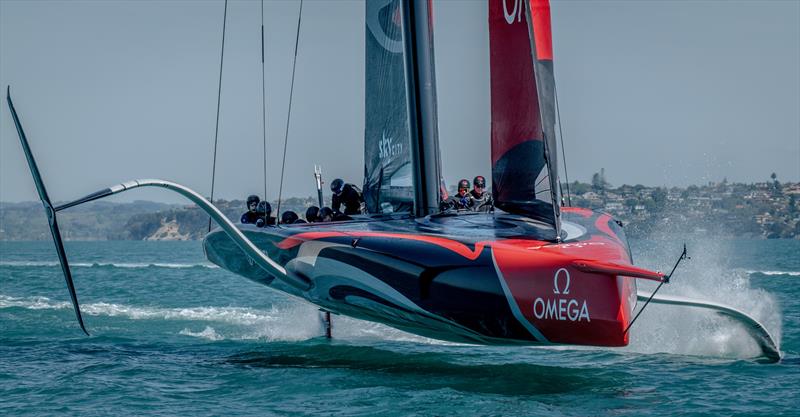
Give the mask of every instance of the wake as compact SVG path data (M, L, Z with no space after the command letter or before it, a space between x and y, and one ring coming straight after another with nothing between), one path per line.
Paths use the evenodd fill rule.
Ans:
M74 263L70 262L70 267L85 268L125 268L130 269L153 268L183 269L190 268L199 268L218 269L218 266L210 263L125 263L103 262L78 262ZM0 261L0 267L56 267L60 268L59 262L51 261Z
M782 275L795 276L800 276L800 271L779 271L769 270L765 271L759 270L747 270L746 272L749 274L759 274L771 276L778 276Z
M294 303L280 307L274 306L268 309L258 309L246 307L218 307L214 306L175 308L147 307L102 302L81 304L81 311L88 316L113 317L121 317L132 320L152 320L177 322L195 322L193 326L184 324L178 334L212 341L231 340L302 341L316 338L325 335L321 315L317 307L304 303ZM359 342L380 341L402 341L433 344L450 344L414 335L380 324L334 315L334 334L337 339ZM70 301L56 301L44 296L14 297L0 294L0 309L13 308L20 308L32 310L73 310Z

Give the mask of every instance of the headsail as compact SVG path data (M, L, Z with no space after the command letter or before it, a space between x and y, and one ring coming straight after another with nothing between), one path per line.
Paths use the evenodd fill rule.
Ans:
M381 213L412 210L414 199L414 187L408 114L408 103L404 55L405 50L400 0L375 0L366 2L366 31L365 140L365 175L363 192L368 213Z
M489 0L489 29L490 33L492 174L493 196L497 207L507 212L526 215L553 225L558 231L560 214L556 156L553 60L548 0Z

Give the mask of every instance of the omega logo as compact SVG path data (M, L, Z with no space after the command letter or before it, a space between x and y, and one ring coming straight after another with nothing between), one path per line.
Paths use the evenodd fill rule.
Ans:
M569 295L571 282L569 271L565 268L560 268L555 273L553 279L553 293L556 297L545 299L538 297L534 300L533 307L533 314L537 319L554 320L562 321L566 320L573 321L580 321L584 319L588 322L591 322L586 300L579 300L572 298L564 298L560 297Z
M524 7L522 3L523 0L512 0L514 5L511 13L509 13L507 4L507 0L500 0L503 4L504 15L506 20L508 24L513 24L516 16L517 22L521 22L522 13Z
M554 276L554 285L553 294L562 294L567 295L569 294L570 278L569 272L566 268L562 268L557 270ZM559 292L559 276L564 275L566 279L564 287L563 292ZM563 271L563 274L560 273Z

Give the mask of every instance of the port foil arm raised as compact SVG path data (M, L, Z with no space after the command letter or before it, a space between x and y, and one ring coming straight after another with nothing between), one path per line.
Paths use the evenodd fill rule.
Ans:
M63 209L140 187L161 187L179 193L194 203L208 214L233 241L257 264L267 272L286 282L290 285L302 291L308 290L312 285L304 278L288 273L286 269L270 258L250 241L221 211L204 197L195 191L183 185L161 179L140 179L119 184L91 194L77 200L56 207L55 212Z
M265 271L301 291L305 291L311 288L311 282L305 278L289 272L259 249L215 206L200 194L189 188L173 182L156 179L146 179L132 181L112 186L59 206L53 206L46 189L26 136L10 95L10 86L7 90L7 103L17 131L19 139L40 198L46 213L50 229L78 322L84 333L89 334L84 325L68 261L57 221L57 212L75 206L139 187L160 187L179 193L196 204L209 215L236 244L240 249Z

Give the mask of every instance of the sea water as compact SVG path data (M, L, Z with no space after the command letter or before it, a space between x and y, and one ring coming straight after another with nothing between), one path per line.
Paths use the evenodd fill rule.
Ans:
M712 240L699 238L688 242L689 256L662 292L728 303L758 318L778 340L785 359L774 365L753 359L759 348L737 324L712 313L651 304L631 330L632 344L622 349L581 348L489 347L447 343L411 335L382 325L333 316L333 341L324 340L319 311L313 306L261 286L207 263L200 242L66 242L76 287L90 338L79 331L51 242L0 242L0 415L497 415L800 415L800 241ZM682 240L633 240L631 245L637 265L668 271L681 252ZM651 291L653 286L641 285L640 291Z

